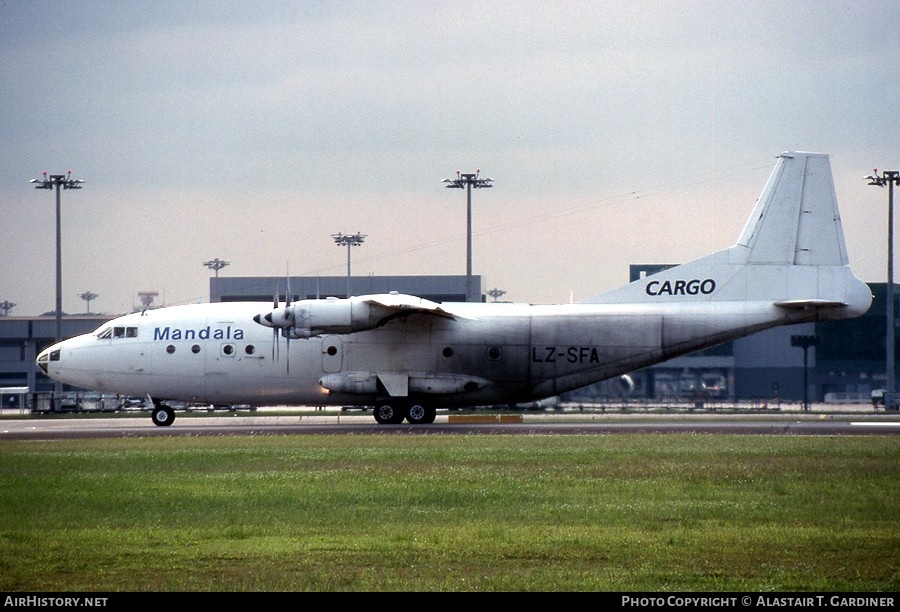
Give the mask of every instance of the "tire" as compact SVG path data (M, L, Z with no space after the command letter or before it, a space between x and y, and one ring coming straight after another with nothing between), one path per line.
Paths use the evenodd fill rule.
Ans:
M379 424L398 424L402 422L405 416L405 412L397 408L397 406L389 402L384 402L376 405L373 411L375 419Z
M412 402L409 406L407 410L406 420L411 424L428 424L433 423L436 417L436 408L417 402Z
M423 422L423 424L430 424L435 422L436 416L436 408L432 407L427 407L426 418Z
M175 411L168 407L158 407L153 410L151 416L153 423L158 426L170 426L175 419Z

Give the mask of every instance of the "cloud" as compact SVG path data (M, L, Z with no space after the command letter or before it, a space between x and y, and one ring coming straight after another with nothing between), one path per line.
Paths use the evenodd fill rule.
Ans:
M344 260L328 237L337 230L369 233L357 256L359 274L463 273L465 235L464 200L438 181L454 172L479 169L496 179L495 187L475 200L475 271L502 284L509 300L564 301L572 288L580 297L625 278L628 264L652 259L681 260L733 241L779 152L793 148L830 152L853 264L863 278L883 277L882 241L884 198L859 179L874 165L893 164L900 138L884 124L900 88L890 72L900 53L887 2L796 2L390 2L295 3L201 2L171 4L80 2L77 10L59 11L56 2L13 2L0 6L0 69L4 110L0 117L0 196L5 206L0 236L10 253L0 284L19 315L46 311L53 302L53 221L51 196L31 190L26 181L43 170L73 170L88 181L84 190L63 197L65 309L79 309L78 292L100 293L91 310L129 309L134 290L164 289L167 301L196 300L207 292L205 261L216 256L233 261L223 274L334 273Z

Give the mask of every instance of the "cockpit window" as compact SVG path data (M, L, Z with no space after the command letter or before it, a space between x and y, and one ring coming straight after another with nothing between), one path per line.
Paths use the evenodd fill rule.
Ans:
M116 326L112 327L106 327L96 334L98 339L108 339L113 338L117 339L122 338L136 338L138 335L136 326Z

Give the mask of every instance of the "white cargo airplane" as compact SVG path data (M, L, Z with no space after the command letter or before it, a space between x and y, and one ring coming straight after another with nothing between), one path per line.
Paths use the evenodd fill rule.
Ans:
M372 406L377 423L433 423L436 409L533 402L774 326L857 317L869 310L872 292L850 269L827 154L788 151L780 157L737 243L716 253L658 273L578 303L555 305L491 303L438 303L397 293L268 303L253 302L213 303L169 307L121 316L101 326L97 331L62 341L41 352L36 363L54 380L97 391L150 398L154 403L153 422L170 426L176 414L166 402L181 401L211 404Z

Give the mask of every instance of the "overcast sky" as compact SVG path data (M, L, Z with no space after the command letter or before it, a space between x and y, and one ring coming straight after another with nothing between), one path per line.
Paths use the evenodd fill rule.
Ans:
M154 305L207 301L211 272L202 262L216 258L230 261L221 276L345 275L346 249L335 246L330 234L362 232L368 238L351 252L353 275L464 274L466 265L466 196L440 182L460 170L494 178L494 189L473 191L474 272L512 301L555 302L579 300L626 282L630 263L679 263L734 244L781 151L808 150L829 153L852 267L864 281L885 282L888 191L865 184L872 168L899 169L900 41L896 0L532 2L528 1L241 2L220 0L165 2L0 0L0 299L16 303L12 315L36 315L55 308L55 201L53 192L35 190L28 179L68 171L85 180L84 190L62 192L63 310L84 313L83 292L97 293L90 311L118 314L139 304L138 291L159 291Z

